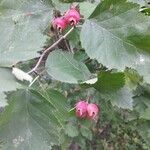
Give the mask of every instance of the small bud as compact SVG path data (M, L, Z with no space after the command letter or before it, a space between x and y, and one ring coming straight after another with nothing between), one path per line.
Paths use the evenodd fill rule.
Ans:
M99 112L99 109L97 105L92 103L90 104L88 104L87 107L87 112L88 116L86 116L90 119L96 120L94 119L96 119Z
M74 26L78 23L80 19L80 15L78 11L77 11L75 7L72 6L65 14L64 17L68 24L72 25L73 26Z
M52 24L53 28L59 30L57 31L62 31L67 27L66 20L62 17L57 17L59 18L54 18L52 22Z
M80 118L85 118L87 115L87 104L88 106L87 102L83 101L78 101L80 102L77 102L75 106L76 110L76 116Z

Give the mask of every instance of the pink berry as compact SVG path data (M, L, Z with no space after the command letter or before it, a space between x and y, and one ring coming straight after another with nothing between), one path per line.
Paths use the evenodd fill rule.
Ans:
M66 20L62 17L57 17L59 18L54 18L52 22L52 24L53 28L59 30L59 31L63 31L67 26Z
M87 104L88 106L87 102L83 101L78 101L80 102L77 102L75 106L76 110L76 116L80 118L85 118L87 115Z
M66 19L67 23L73 26L74 26L79 22L80 18L80 14L79 13L73 5L65 14L64 17Z
M97 105L92 103L91 103L87 105L87 115L88 113L87 117L90 119L96 120L94 119L96 119L99 112L99 109Z

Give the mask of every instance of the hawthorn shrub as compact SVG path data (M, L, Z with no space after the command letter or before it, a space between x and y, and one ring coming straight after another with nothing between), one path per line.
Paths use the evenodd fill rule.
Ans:
M79 1L37 0L30 0L26 1L16 0L2 0L0 3L0 90L0 149L5 150L60 150L98 150L102 149L107 150L150 150L150 48L150 19L149 15L150 11L149 2L140 0L107 0Z

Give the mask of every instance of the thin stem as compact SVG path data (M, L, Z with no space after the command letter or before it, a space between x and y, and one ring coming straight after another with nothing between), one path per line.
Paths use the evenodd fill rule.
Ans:
M74 107L72 108L67 112L70 112L74 110L76 108Z
M29 87L31 87L33 84L40 76L39 75L30 83Z
M88 104L91 98L91 96L87 96L86 101Z
M68 32L54 43L43 52L38 61L34 68L32 69L28 72L29 74L35 71L36 71L36 70L40 64L45 55L46 54L53 48L56 46L64 39L73 31L74 27L72 27Z

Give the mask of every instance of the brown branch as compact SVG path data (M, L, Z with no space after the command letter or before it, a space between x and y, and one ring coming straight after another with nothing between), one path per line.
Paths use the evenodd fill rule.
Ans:
M72 27L68 32L54 43L43 52L41 56L40 56L38 61L34 68L32 69L28 72L29 74L35 71L36 71L36 70L41 63L42 60L47 53L56 46L64 39L74 30L74 27Z

